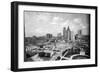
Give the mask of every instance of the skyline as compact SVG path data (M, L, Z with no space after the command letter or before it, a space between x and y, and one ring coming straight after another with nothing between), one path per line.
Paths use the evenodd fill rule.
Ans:
M58 33L62 33L61 34L63 33L63 29L65 26L67 30L68 25L70 29L74 34L76 34L78 30L82 30L82 34L84 35L88 35L89 33L89 19L90 21L89 16L89 14L81 14L77 13L79 14L73 13L66 13L50 12L44 12L24 11L25 19L24 17L25 25L25 36L28 37L32 37L33 35L38 36L43 36L48 33L53 34L55 36L57 36Z

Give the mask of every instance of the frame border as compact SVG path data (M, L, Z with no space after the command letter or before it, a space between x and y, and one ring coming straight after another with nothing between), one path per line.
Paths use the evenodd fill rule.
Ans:
M44 70L59 69L71 68L75 68L90 67L96 67L97 65L97 59L98 61L97 57L98 59L97 52L98 44L97 41L98 43L97 38L98 38L97 35L98 37L97 33L98 35L97 26L98 28L97 24L98 20L97 22L97 13L98 7L96 6L91 6L77 5L62 4L45 3L41 3L31 2L27 2L13 1L15 2L11 2L11 71L17 72L20 71L31 71L35 70L33 71L38 70ZM19 69L18 66L18 5L28 5L43 6L58 7L63 7L67 8L65 7L72 8L77 8L90 9L94 9L95 11L95 64L80 65L68 66L59 66L47 67L33 68L23 68Z

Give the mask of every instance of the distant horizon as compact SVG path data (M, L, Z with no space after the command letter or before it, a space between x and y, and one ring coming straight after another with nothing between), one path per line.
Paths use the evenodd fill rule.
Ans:
M35 36L37 35L29 36L24 36L27 37L34 37L32 36L39 37L43 37L47 35L45 34L46 35ZM91 34L81 34L84 36L89 36ZM57 35L53 36L55 35L52 34L53 37L57 37ZM48 33L46 34L50 34L52 33ZM75 35L78 34L77 32ZM60 35L63 36L63 34Z
M57 13L53 12L42 12L34 11L36 12L32 11L24 11L25 19L24 17L25 25L25 37L27 37L38 36L36 37L44 36L49 33L50 34L54 35L52 36L57 36L58 33L61 33L63 36L63 29L65 26L67 30L68 26L69 26L70 30L75 34L79 31L77 30L82 30L82 34L85 35L89 35L89 30L90 18L89 20L90 16L89 14L82 14L78 13L80 14L76 13L78 14L74 13L63 13L55 12Z

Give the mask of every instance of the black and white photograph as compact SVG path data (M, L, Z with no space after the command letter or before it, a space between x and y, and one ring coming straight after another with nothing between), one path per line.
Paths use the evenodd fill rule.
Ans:
M90 67L98 66L97 65L97 7L95 6L74 5L64 4L57 4L41 3L21 2L12 2L11 13L11 37L12 44L11 47L11 70L14 71L22 71L41 70L56 69L71 68Z
M51 12L31 11L24 11L24 50L25 48L24 54L25 52L24 61L27 62L44 61L50 61L69 60L75 60L86 59L90 59L90 40L90 14L73 13L69 13Z

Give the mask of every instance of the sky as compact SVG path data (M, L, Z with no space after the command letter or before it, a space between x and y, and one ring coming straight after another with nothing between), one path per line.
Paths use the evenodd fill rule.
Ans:
M78 30L82 29L80 30L82 30L82 34L84 35L88 35L89 33L89 14L84 14L74 13L70 13L54 12L50 12L34 11L24 11L24 20L25 24L24 22L25 28L25 37L40 36L44 36L48 33L53 34L53 36L57 36L58 33L63 33L63 29L65 26L67 30L68 26L69 26L70 30L75 34L77 34Z

